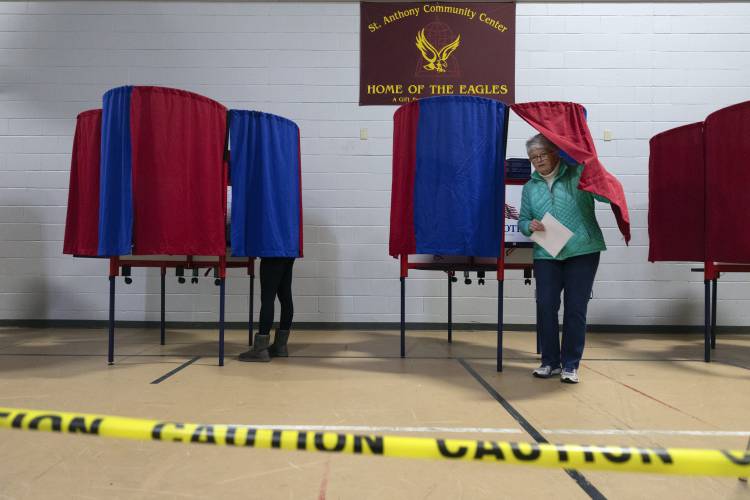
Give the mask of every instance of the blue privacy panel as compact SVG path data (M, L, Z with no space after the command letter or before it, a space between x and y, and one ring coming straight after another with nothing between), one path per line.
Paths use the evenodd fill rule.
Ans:
M133 219L132 184L132 156L130 122L130 105L133 86L125 86L112 89L105 93L103 99L100 176L99 231L99 241L98 254L103 257L131 254Z
M230 110L230 172L232 188L231 240L232 256L270 257L299 257L301 253L300 244L301 221L299 129L295 123L279 116L255 111Z
M501 251L501 237L504 205L505 105L497 101L481 98L458 96L447 96L420 100L419 119L417 134L415 187L414 196L414 222L417 254L429 254L498 257Z

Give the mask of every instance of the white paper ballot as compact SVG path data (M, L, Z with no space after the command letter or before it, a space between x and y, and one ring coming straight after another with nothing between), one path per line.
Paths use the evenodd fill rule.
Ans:
M545 226L545 231L536 231L531 234L531 240L538 244L548 252L552 257L556 257L561 250L574 233L571 231L550 214L546 213L540 222Z

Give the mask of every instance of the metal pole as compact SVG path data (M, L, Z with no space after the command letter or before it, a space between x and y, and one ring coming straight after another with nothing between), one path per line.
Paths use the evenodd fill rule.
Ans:
M450 273L448 273L448 343L452 343L452 277Z
M497 269L498 291L497 301L498 305L497 332L497 372L503 372L503 314L504 292L504 279L506 250L505 246L506 242L505 229L506 218L504 208L500 210L501 218L501 223L500 244L499 255L497 261ZM503 148L503 156L507 151L507 144L509 116L510 107L506 107L504 113ZM504 155L503 162L500 167L503 190L502 204L504 205L506 198L506 187L505 178Z
M224 366L224 329L225 307L225 279L223 276L220 280L220 291L219 324L219 366Z
M539 323L540 314L538 301L536 304L536 354L541 354L541 333Z
M717 312L717 282L718 278L714 278L712 281L712 302L711 325L711 348L715 350L716 344L716 334Z
M160 341L161 345L165 345L165 283L166 267L161 267L160 284Z
M253 345L253 334L254 324L253 320L254 310L254 281L255 277L253 273L250 278L249 308L249 328L248 335L249 333L248 345L251 346Z
M400 320L401 334L400 354L403 359L405 356L405 276L400 277L401 285L401 298L400 302L401 306L401 316Z
M498 309L497 332L497 372L503 372L503 312L504 280L498 280Z
M108 350L108 364L114 364L114 339L115 317L115 276L109 276L109 327Z
M710 362L710 339L711 335L710 331L711 319L711 309L710 311L711 297L710 280L704 280L704 307L705 311L704 332L704 362Z

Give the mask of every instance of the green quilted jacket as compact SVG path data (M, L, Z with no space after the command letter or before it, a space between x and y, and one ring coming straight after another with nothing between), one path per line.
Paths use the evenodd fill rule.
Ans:
M595 216L594 199L607 203L608 199L577 189L579 180L583 169L583 165L569 165L561 160L559 171L550 190L545 180L535 171L528 182L523 187L521 207L518 228L524 235L531 236L529 225L533 219L540 220L548 212L574 233L570 239L554 259L562 260L572 257L606 250L604 239ZM553 259L551 255L538 245L534 244L534 259Z

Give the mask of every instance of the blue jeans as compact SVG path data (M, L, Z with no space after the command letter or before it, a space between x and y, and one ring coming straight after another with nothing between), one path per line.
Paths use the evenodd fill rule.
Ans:
M542 360L542 365L549 365L554 368L561 367L566 370L577 369L584 350L587 308L600 258L600 253L596 252L560 260L534 259L534 271L537 288L537 326L540 337ZM564 290L564 310L562 346L560 342L558 313L561 303L561 294Z

